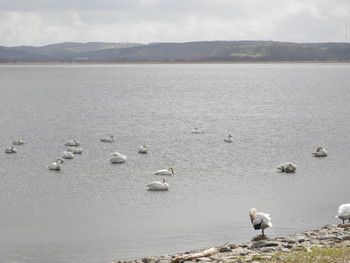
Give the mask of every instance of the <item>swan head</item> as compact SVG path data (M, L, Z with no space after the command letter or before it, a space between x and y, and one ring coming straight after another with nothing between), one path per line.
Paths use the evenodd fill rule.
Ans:
M171 167L167 169L169 170L167 171L170 171L174 176L176 174L175 170Z
M163 178L162 181L164 183L166 183L166 178Z
M252 223L254 221L256 213L257 213L257 210L255 208L251 208L249 212L249 215Z

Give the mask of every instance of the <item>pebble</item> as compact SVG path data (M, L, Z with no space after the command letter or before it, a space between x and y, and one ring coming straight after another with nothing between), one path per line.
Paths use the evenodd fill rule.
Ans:
M317 229L287 236L264 240L247 242L242 244L231 244L220 247L218 247L218 253L205 257L201 257L186 261L179 261L182 263L205 262L217 263L232 262L255 262L254 258L267 259L267 260L271 258L272 254L279 252L280 253L290 253L292 249L300 249L306 251L311 251L311 247L318 247L327 246L341 242L345 242L346 246L350 247L350 224L342 224L338 225L327 225ZM127 261L116 261L113 263L170 263L178 257L204 251L204 250L189 251L172 255L154 256L146 257L142 259ZM279 255L278 260L283 261L284 257Z

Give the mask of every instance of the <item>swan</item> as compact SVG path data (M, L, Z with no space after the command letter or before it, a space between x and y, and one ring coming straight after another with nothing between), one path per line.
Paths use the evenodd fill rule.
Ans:
M115 163L123 163L127 160L127 156L119 153L117 152L111 153L112 157L108 160L110 160L110 162Z
M144 146L140 146L138 150L138 153L147 153L148 151L148 146L146 145L142 145Z
M249 214L250 218L255 230L259 230L260 228L262 231L263 236L264 234L264 230L269 227L273 227L272 226L270 215L262 212L256 212L258 211L254 208L251 208L249 212Z
M20 139L13 141L13 145L20 145L25 144L25 141Z
M72 149L67 149L69 150L64 151L62 157L64 159L73 159L74 157L74 153Z
M79 141L75 140L71 140L73 141L69 141L64 144L67 146L80 146L81 145Z
M228 142L229 143L233 142L233 137L230 135L228 135L228 138L224 139L224 142Z
M281 163L278 167L277 165L277 169L281 171L281 172L285 172L287 173L291 172L295 172L295 171L297 168L297 166L291 162L287 162L282 164Z
M172 167L169 167L171 168L159 170L153 173L156 175L175 175L176 173Z
M312 153L314 157L326 157L328 153L323 147L317 147L316 152L314 152Z
M104 142L114 142L115 141L115 137L112 135L109 137L103 138L99 141Z
M343 225L346 219L348 219L350 224L350 204L348 203L349 204L344 204L340 205L338 209L338 213L335 217L340 219L343 220Z
M52 163L47 167L51 170L53 170L60 171L61 167L60 169L60 164L64 163L64 160L61 158L59 158L55 161L57 162Z
M204 133L204 131L198 128L194 128L193 132L192 130L191 133L195 134L199 134Z
M166 183L166 179L164 177L162 181L154 181L150 183L147 184L147 186L149 189L150 190L167 190L169 189L169 185L170 184Z
M9 153L9 154L13 153L17 153L17 149L13 146L9 147L5 149L5 153Z
M69 150L74 154L81 154L82 152L82 148L80 147L72 147L67 150Z

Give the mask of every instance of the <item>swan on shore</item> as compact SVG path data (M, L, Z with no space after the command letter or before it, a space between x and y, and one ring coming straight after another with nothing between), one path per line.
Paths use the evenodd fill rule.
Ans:
M281 163L278 167L277 165L277 169L281 171L282 172L290 173L291 172L295 172L297 168L297 166L291 162L287 162L282 164Z
M117 152L111 153L112 157L109 159L111 163L123 163L127 160L127 156L119 153Z
M228 138L224 139L224 142L228 142L229 143L233 142L233 137L230 135L228 135Z
M327 157L328 153L323 147L317 147L316 152L314 152L312 153L314 157Z
M53 170L60 171L61 169L60 165L65 162L64 161L62 158L59 158L55 161L57 162L52 163L47 167L51 170Z
M256 212L258 211L254 208L251 208L249 212L250 219L252 224L253 224L254 229L257 230L261 229L262 231L263 236L264 234L264 230L269 227L272 227L271 219L270 215L262 212Z
M13 145L20 145L25 144L25 141L20 139L16 139L18 140L13 141Z
M199 134L204 133L204 131L198 128L195 128L190 132L194 134Z
M74 157L74 153L72 149L67 149L67 150L63 152L62 158L65 159L73 159Z
M99 141L104 142L115 142L115 137L112 135L110 135L110 137L103 138Z
M154 191L167 190L169 189L169 185L170 184L166 183L166 179L164 177L162 181L154 181L150 183L147 184L148 189Z
M74 154L82 154L82 148L80 147L72 147L67 150L69 150Z
M73 141L69 141L64 144L67 146L80 146L81 145L79 141L75 140L71 140Z
M138 152L139 153L147 153L148 151L148 146L147 145L143 145L139 147Z
M171 167L167 168L169 169L162 169L155 172L153 173L156 175L174 175L176 174L175 170Z
M9 147L5 149L5 153L12 154L13 153L17 153L17 149L13 146L12 146L10 147Z
M343 220L343 224L344 224L346 219L348 219L350 224L350 204L348 203L349 204L344 204L340 205L338 209L338 213L335 217L340 219Z

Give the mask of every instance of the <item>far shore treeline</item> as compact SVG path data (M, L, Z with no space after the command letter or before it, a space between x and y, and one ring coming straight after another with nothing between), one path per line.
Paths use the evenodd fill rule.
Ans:
M147 44L129 43L111 43L97 42L79 43L69 42L49 45L40 47L28 46L6 47L0 45L0 63L75 63L89 63L93 62L104 63L117 63L144 62L149 63L153 62L168 63L181 62L185 63L216 62L321 62L350 62L350 43L300 43L265 41L202 41L198 42L176 43L151 43Z

